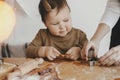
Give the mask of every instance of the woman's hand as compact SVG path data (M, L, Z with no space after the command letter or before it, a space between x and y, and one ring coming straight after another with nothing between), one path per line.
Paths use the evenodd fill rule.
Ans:
M73 47L69 49L65 54L67 55L66 58L74 60L77 60L80 56L80 51L81 51L80 47Z
M84 46L81 52L81 58L87 60L88 60L88 53L91 48L94 50L94 56L97 57L97 55L99 47L99 43L93 42L95 41L89 41L91 42L86 42L88 43L84 44Z
M120 45L112 48L104 55L99 59L99 63L102 65L107 65L108 66L115 65L119 65L120 63Z

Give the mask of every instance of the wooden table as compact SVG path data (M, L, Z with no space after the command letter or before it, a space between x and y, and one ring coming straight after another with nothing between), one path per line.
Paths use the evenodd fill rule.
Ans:
M98 65L91 67L89 67L88 63L87 63L83 61L75 61L61 60L57 60L52 62L46 61L42 64L45 65L50 63L52 63L56 64L56 68L59 73L58 72L59 78L60 76L62 80L120 80L120 66L108 67L96 66ZM14 64L19 65L23 63L28 60L30 59L22 58L5 58L4 61L10 63Z

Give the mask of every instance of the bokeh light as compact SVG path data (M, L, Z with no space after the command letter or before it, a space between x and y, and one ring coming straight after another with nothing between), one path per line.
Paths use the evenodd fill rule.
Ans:
M15 14L13 8L9 5L3 1L0 1L0 43L7 39L10 35L14 28L16 20Z

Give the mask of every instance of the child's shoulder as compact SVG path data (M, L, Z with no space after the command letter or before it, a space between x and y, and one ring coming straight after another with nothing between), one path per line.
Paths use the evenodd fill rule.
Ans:
M79 36L86 36L86 34L83 30L76 28L74 28L72 29L75 34Z
M41 36L43 38L44 37L48 37L49 36L48 33L48 29L39 29L38 34L37 32L37 36Z
M47 34L48 30L43 28L41 29L39 29L38 34L45 34L43 35Z
M46 33L48 31L46 30L48 29L42 28L37 32L42 33Z
M42 28L38 31L47 31L47 29L43 28Z
M77 28L73 28L73 31L81 33L84 33L83 30Z

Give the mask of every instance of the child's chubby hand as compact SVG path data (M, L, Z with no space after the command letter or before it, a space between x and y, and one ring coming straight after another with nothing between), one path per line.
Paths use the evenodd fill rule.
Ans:
M46 57L50 60L52 61L58 57L61 53L56 49L54 47L48 46L44 46L46 47L41 47L40 50L41 52L38 53L39 56L39 54L43 56L41 57Z
M65 54L67 55L66 58L74 60L77 60L80 56L80 49L81 51L80 47L73 47L69 49Z

